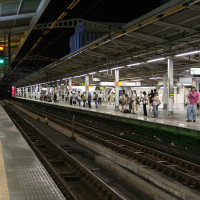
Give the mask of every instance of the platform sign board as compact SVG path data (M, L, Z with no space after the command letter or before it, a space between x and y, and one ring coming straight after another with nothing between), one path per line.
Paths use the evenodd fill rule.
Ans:
M115 82L100 82L100 86L115 86Z
M96 82L100 81L100 78L92 78L92 81Z
M193 75L200 75L200 68L190 68L190 74Z
M192 77L179 77L179 83L192 83Z

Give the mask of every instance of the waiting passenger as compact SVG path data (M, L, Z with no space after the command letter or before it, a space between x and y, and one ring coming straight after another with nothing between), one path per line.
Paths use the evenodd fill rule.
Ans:
M98 106L97 105L98 95L95 91L94 94L94 98L93 99L95 103L96 109Z
M89 91L88 98L88 105L90 109L91 107L91 99L92 101L91 93Z
M112 91L109 96L110 100L110 106L113 102L114 105L114 95Z
M84 92L82 96L83 103L83 107L85 107L86 101L86 93Z
M80 91L78 91L77 100L79 104L80 107L81 104L81 96Z
M154 118L158 118L158 112L157 107L159 102L159 98L157 93L155 93L153 99L153 108L154 114Z
M54 102L57 102L57 94L55 92L54 97Z
M123 91L119 101L121 105L122 109L119 111L124 112L124 108L126 103L125 91Z
M101 106L102 102L102 95L100 91L100 94L98 96L98 104L100 104Z
M73 105L75 106L77 101L77 97L76 93L73 93Z
M135 111L136 100L137 96L136 97L136 92L132 90L131 93L131 101L132 107L131 105L132 109L132 113L135 114L136 114Z
M199 96L200 96L198 92L197 93L195 87L192 87L191 90L188 95L188 99L189 103L187 107L187 121L185 122L192 122L191 118L191 114L193 114L193 122L196 122L197 109L197 105L199 102Z
M70 105L72 105L73 98L73 94L71 90L70 97L69 96L70 100Z
M145 91L143 92L143 96L141 100L143 104L144 117L145 116L147 116L147 111L146 107L148 103L148 99Z

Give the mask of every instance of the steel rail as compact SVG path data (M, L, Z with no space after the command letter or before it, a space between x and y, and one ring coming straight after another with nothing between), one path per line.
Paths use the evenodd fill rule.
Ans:
M123 197L114 190L99 178L95 175L88 169L64 150L59 146L51 139L49 138L37 128L35 127L29 122L25 119L22 118L17 112L13 113L17 116L17 120L21 121L19 126L21 127L23 125L27 129L33 131L40 138L45 141L45 143L51 146L54 152L56 151L59 156L62 157L63 161L71 168L76 171L76 174L82 178L87 184L92 185L95 189L96 193L103 199L108 200L125 200L125 198ZM26 138L28 137L28 136L25 132Z
M96 129L76 122L74 122L74 131L85 136L86 137L103 145L122 155L133 159L143 164L153 168L158 171L170 176L174 178L180 182L193 188L200 189L200 179L197 177L200 177L200 166L190 162L184 160L150 148L142 145L137 144L102 131ZM38 110L38 112L36 108L33 109L28 106L31 111L39 115L44 117L48 117L48 119L65 127L71 128L72 121L45 111ZM101 139L103 135L104 139Z

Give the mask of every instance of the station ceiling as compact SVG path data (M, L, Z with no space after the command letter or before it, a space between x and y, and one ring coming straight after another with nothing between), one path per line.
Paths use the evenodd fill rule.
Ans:
M10 62L12 62L16 57L18 53L36 24L43 12L47 6L49 4L50 0L1 0L0 3L0 44L4 44L7 48L10 40L10 52L6 54L10 57ZM0 70L4 74L9 73L9 68L10 67L6 66L6 69L2 68ZM5 49L8 50L8 48Z
M114 80L114 74L110 70L106 72L100 72L98 71L124 66L120 71L120 80L133 79L138 79L142 78L147 84L152 84L156 83L148 78L153 77L162 76L167 73L167 59L155 62L146 62L146 61L157 58L177 55L177 54L191 51L200 50L200 26L199 22L200 18L200 0L181 0L173 0L143 16L126 24L119 30L112 31L95 41L68 55L52 63L40 70L14 83L15 86L20 86L44 82L82 75L92 72L99 72L94 75L100 77L104 80ZM184 70L188 70L191 66L195 67L199 66L200 60L199 53L194 55L179 57L174 57L174 68L175 78L184 75ZM130 66L130 65L135 63L141 63L143 64Z

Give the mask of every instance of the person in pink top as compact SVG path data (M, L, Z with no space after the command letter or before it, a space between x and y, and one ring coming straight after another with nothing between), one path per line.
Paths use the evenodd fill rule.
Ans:
M188 95L188 99L189 103L187 109L187 121L185 122L192 122L191 117L192 112L193 114L193 122L196 122L197 110L197 105L199 102L199 96L200 96L198 92L196 92L196 88L194 87L192 87L191 90Z

